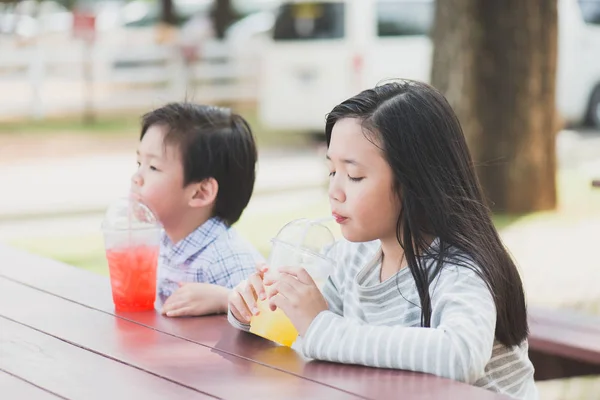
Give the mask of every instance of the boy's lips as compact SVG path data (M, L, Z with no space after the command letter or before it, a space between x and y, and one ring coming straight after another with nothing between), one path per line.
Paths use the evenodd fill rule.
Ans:
M345 222L348 218L343 216L336 213L332 213L332 215L335 220L338 224L341 224Z

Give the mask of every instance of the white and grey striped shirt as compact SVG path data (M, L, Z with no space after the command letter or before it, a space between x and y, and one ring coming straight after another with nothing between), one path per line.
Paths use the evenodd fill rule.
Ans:
M317 316L302 339L300 349L306 357L328 361L424 372L465 382L519 399L538 399L533 377L534 369L528 357L528 346L526 341L519 346L507 347L495 340L496 310L491 294L482 279L472 269L446 264L430 288L432 305L431 328L420 328L421 307L414 280L408 268L401 269L396 275L383 282L380 281L381 253L379 242L357 243L341 241L334 248L338 267L322 290L330 308ZM229 321L239 329L248 330L248 325L241 324L229 313Z

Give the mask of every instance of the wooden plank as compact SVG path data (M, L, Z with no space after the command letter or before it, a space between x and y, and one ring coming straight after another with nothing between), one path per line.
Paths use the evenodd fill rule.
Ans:
M591 336L587 333L578 331L571 330L567 327L548 326L544 327L539 326L538 328L546 328L540 331L536 334L529 337L529 343L530 349L571 359L593 364L600 365L600 338L597 336Z
M83 349L0 316L0 369L19 377L63 398L72 399L85 399L96 400L133 398L156 399L209 399L214 398L159 377L144 372L111 359ZM30 399L24 389L19 389L17 398Z
M568 326L576 330L584 332L588 332L596 335L600 335L600 316L585 314L577 310L545 308L541 307L528 307L529 321L535 328L539 325L542 326ZM532 334L536 334L538 331L532 331Z
M6 372L0 370L0 392L2 398L11 399L43 400L52 400L65 399L42 389L20 378ZM0 352L1 355L4 352Z
M576 360L572 358L561 356L529 348L529 357L535 368L534 379L538 381L550 380L593 375L600 375L600 365L591 363L587 363Z
M112 296L109 283L107 278L66 264L5 246L0 244L0 276L17 281L79 303L88 305L89 307L114 311L112 304Z
M172 336L148 328L8 280L0 278L0 315L77 346L207 394L221 398L275 398L298 399L314 398L353 399L357 396L289 374Z
M368 398L381 399L395 399L400 391L405 399L438 398L445 398L449 396L453 398L469 399L506 398L475 387L435 376L399 370L372 368L355 365L339 364L307 360L290 348L278 346L269 341L251 334L238 331L231 327L224 316L176 319L163 317L152 313L128 313L121 316L159 331L167 333L229 353L244 357L266 365L334 387L346 390Z
M277 346L261 338L232 329L223 316L196 318L172 319L160 316L153 312L146 313L118 313L119 317L192 342L217 349L234 356L251 359L265 365L327 385L352 392L364 397L375 398L396 398L399 392L408 398L444 398L450 395L464 399L475 398L480 399L505 398L488 391L438 377L404 371L380 369L312 361L308 362L293 350ZM114 313L108 279L60 263L6 248L0 248L0 274L48 292L108 313Z
M530 328L529 343L530 349L541 352L592 364L600 365L600 318L593 316L586 316L575 311L555 310L547 310L539 308L531 308L529 318Z
M544 380L564 378L577 376L596 375L600 373L600 318L590 315L586 315L573 310L547 309L530 306L529 313L530 332L529 339L529 352L530 358L535 368L535 380Z

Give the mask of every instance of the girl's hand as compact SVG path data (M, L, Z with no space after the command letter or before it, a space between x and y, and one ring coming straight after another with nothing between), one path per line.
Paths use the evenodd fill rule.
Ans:
M257 305L257 300L266 300L266 295L265 288L263 284L263 278L268 269L265 264L258 264L256 273L252 274L247 280L243 281L234 288L229 295L228 302L229 309L234 317L241 323L249 324L252 315L258 315L259 311Z
M213 314L223 313L227 311L227 300L230 290L224 287L216 285L204 283L180 283L178 288L164 303L161 313L169 317L198 316Z
M265 280L265 285L271 285L272 289L269 302L271 309L281 308L291 321L301 337L305 334L313 320L323 311L328 310L328 304L310 275L302 267L280 267L278 276L275 281Z

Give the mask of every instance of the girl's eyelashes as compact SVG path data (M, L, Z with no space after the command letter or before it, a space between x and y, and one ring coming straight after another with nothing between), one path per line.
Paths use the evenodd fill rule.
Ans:
M349 180L353 182L359 182L363 180L365 178L361 177L352 177L348 175Z
M353 177L349 175L348 174L348 179L353 182L359 182L363 180L365 178L363 177ZM329 177L333 177L337 174L335 173L337 172L333 171L329 173Z

